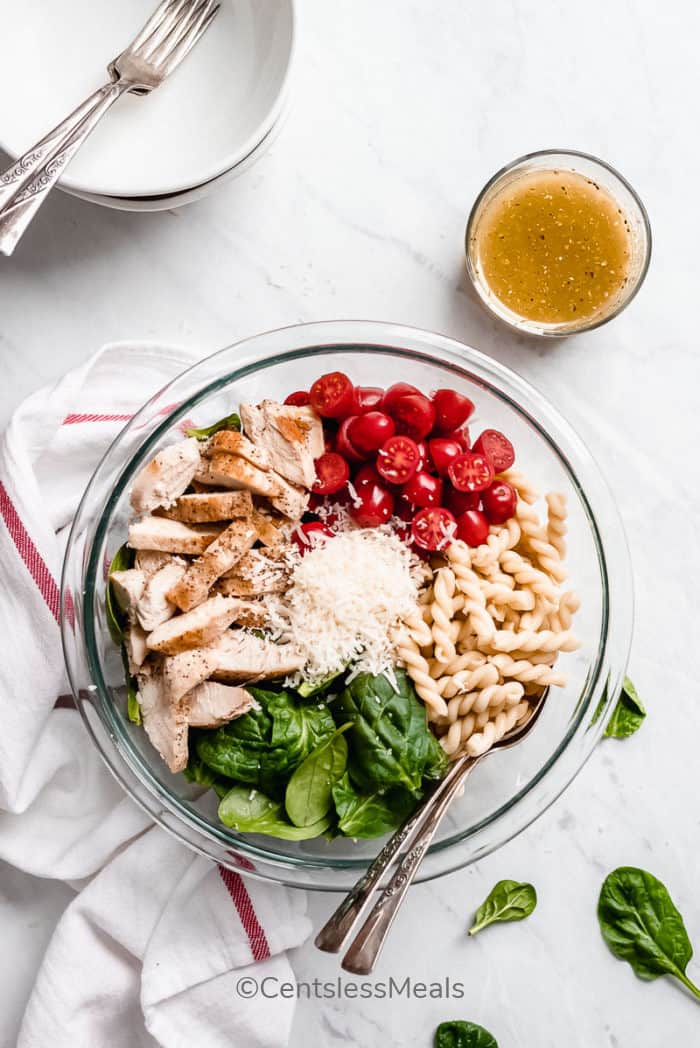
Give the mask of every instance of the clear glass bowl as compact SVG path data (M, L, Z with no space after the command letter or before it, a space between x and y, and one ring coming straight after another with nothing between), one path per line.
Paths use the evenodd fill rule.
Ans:
M520 157L496 172L483 188L473 205L466 228L465 243L468 276L481 302L493 314L516 330L538 336L561 337L596 328L617 316L632 300L644 281L651 259L651 229L646 209L634 189L619 172L605 162L589 154L571 150L543 150ZM605 189L621 208L629 226L631 246L630 272L625 286L593 315L582 320L563 323L546 323L529 319L511 310L492 290L484 275L478 251L478 233L480 221L494 198L515 181L533 171L572 171L584 176Z
M105 621L105 565L125 538L129 516L128 493L135 474L161 447L179 438L186 419L203 426L232 411L241 401L283 397L328 370L341 369L361 384L387 386L401 379L426 390L448 385L468 395L476 403L476 426L502 428L514 441L520 465L541 491L563 490L570 500L568 569L583 602L575 626L582 643L581 649L560 659L570 681L565 689L553 689L536 729L519 747L489 756L475 771L463 796L454 803L420 869L419 879L426 880L461 868L503 844L543 813L581 769L600 736L624 675L632 630L632 581L625 537L611 494L583 443L543 397L513 372L469 347L439 335L389 324L362 322L329 322L292 327L256 336L209 357L182 374L149 400L113 443L94 474L78 510L67 547L62 584L62 630L67 669L78 709L104 760L128 794L162 826L186 844L225 866L265 879L307 888L346 891L378 850L378 841L318 840L294 843L234 832L217 823L215 797L170 774L141 729L128 722L122 666Z

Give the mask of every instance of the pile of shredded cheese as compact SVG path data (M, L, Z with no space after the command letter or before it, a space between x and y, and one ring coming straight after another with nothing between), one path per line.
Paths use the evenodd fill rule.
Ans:
M313 681L341 672L352 663L352 676L362 672L393 674L393 647L390 635L392 628L415 608L424 567L389 527L343 530L334 537L317 542L311 550L296 560L292 570L290 587L285 595L285 630L304 656L306 666L300 678Z

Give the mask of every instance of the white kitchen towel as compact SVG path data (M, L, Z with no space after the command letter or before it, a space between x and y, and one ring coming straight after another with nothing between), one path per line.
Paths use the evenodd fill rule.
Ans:
M195 360L187 351L144 344L111 344L56 384L32 395L15 412L0 442L0 626L4 648L0 668L0 858L35 875L66 880L80 890L60 921L43 960L23 1021L17 1048L132 1048L160 1044L168 1048L279 1047L287 1042L293 1014L293 998L245 997L252 983L269 977L268 987L294 978L283 951L302 942L310 932L304 894L246 879L195 855L156 826L124 794L106 770L74 710L55 707L57 698L68 693L59 635L59 579L63 549L76 506L94 468L118 432L145 399Z

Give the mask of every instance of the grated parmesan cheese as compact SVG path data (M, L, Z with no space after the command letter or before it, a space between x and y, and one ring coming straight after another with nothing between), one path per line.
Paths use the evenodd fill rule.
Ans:
M345 670L352 662L354 675L363 672L391 674L394 660L390 631L402 618L414 611L423 571L422 565L390 527L346 530L316 546L294 562L284 610L286 631L305 658L305 668L299 679L317 680Z

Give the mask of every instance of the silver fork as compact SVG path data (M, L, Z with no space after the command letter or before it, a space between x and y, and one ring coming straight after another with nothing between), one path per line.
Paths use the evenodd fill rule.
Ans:
M67 165L111 106L126 93L145 95L155 89L180 63L209 26L219 9L219 0L163 0L130 45L109 64L110 81L95 92L61 123L11 165L0 177L0 253L10 256L19 240Z
M493 753L519 743L533 728L544 705L546 689L532 706L527 718L500 739L491 749L476 757L463 755L454 762L444 778L389 841L317 935L314 943L319 949L329 952L339 952L365 908L372 893L398 852L405 851L405 855L362 926L342 961L342 968L355 974L367 975L372 972L391 927L410 885L442 819L455 795L459 792L476 765Z

